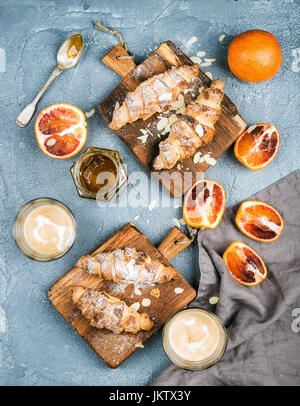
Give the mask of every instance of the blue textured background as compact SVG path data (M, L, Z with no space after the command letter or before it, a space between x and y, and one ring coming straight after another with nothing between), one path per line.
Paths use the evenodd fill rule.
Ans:
M151 339L117 370L109 369L55 310L47 298L47 291L53 282L70 268L79 256L94 249L120 227L140 214L137 224L154 244L159 244L171 227L173 218L182 216L181 209L162 209L160 213L141 208L99 208L95 203L78 197L69 172L73 159L59 161L48 158L39 150L34 133L34 120L24 129L15 127L15 119L20 110L32 100L55 66L57 49L65 38L73 32L81 32L87 45L77 68L66 72L56 80L38 105L38 111L54 102L68 102L88 112L118 84L121 79L101 63L101 59L107 51L117 43L117 39L93 29L93 20L98 19L105 24L119 29L127 41L130 50L137 55L136 62L141 61L163 41L171 39L190 56L201 50L207 51L207 57L218 59L208 70L216 77L221 76L225 83L225 90L235 103L248 123L269 122L277 126L281 136L281 146L276 159L265 169L255 173L240 165L230 148L207 173L207 177L218 180L225 187L230 205L269 185L299 167L299 60L299 0L257 1L212 0L194 1L162 0L157 1L71 0L51 1L0 0L0 115L1 153L0 192L1 196L0 217L0 385L137 385L148 384L169 362L163 352L159 334ZM72 250L64 257L52 263L36 263L23 256L15 246L12 236L12 227L15 215L25 202L39 196L49 196L60 200L67 204L75 214L78 224L78 236ZM268 82L256 84L241 83L229 72L226 60L227 48L231 39L240 32L255 28L265 29L272 32L280 42L283 53L283 62L279 73ZM106 126L101 116L97 112L88 122L88 145L119 149L128 165L129 171L146 171L129 150ZM199 277L196 245L188 248L171 262L196 288ZM195 34L199 41L188 47L186 41ZM217 38L223 33L227 35L221 44Z

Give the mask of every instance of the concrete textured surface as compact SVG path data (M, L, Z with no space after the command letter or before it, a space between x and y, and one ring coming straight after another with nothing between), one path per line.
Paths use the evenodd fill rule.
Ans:
M201 50L217 60L208 69L215 78L220 76L224 79L226 92L238 106L240 112L248 123L269 122L277 126L281 136L281 144L277 158L264 170L253 172L242 166L235 158L231 147L205 175L222 183L227 191L227 206L237 202L280 179L299 167L300 145L299 140L300 0L252 0L204 0L200 1L168 0L145 1L83 0L40 1L28 0L1 0L0 5L0 145L1 166L0 181L1 204L0 209L0 385L147 385L169 362L163 351L159 333L116 370L110 370L61 317L48 300L47 291L54 281L67 271L79 256L94 249L120 227L140 214L136 223L154 244L158 244L170 229L174 218L182 217L181 208L167 208L149 211L145 208L120 208L98 207L96 202L78 198L69 171L74 159L59 161L48 158L40 151L34 135L34 118L25 129L16 128L15 118L23 107L32 100L55 66L57 49L65 38L73 32L81 32L86 43L82 59L76 68L66 72L56 80L38 105L37 111L56 102L66 102L76 105L86 112L92 110L119 82L120 78L101 63L100 58L117 43L116 39L93 28L93 20L98 19L107 25L119 29L127 41L130 50L136 54L136 62L141 61L163 41L171 39L190 56ZM23 256L14 243L12 229L15 215L25 202L41 196L49 196L60 200L68 205L76 216L78 227L77 239L71 251L61 259L48 263L37 263ZM231 39L240 32L255 28L264 29L273 33L279 41L283 52L283 62L279 73L266 83L251 84L239 81L229 71L226 60L227 49ZM97 113L88 120L88 145L118 149L127 163L129 172L140 171L149 176L140 163L121 141L106 126L101 116ZM196 288L199 278L197 245L192 245L171 261ZM199 39L188 47L187 41L194 35ZM222 42L217 41L223 32L226 36Z

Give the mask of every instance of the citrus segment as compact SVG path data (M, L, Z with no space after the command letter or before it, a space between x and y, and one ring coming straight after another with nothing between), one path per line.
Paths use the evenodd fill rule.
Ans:
M240 206L235 219L237 225L244 234L253 239L264 242L272 242L278 239L282 232L284 225L283 219L276 209L270 205L266 203L258 201L246 201Z
M277 129L272 125L265 123L261 123L250 127L239 137L235 144L234 151L237 158L243 165L254 171L262 169L269 165L276 155L279 149L280 139Z
M188 191L183 204L183 217L187 224L196 228L204 228L213 229L218 225L224 213L226 198L225 191L222 185L212 180L203 179L199 181Z
M78 153L85 143L87 134L85 117L83 112L75 106L63 103L61 103L52 105L41 111L37 118L35 126L35 130L38 143L43 152L49 156L58 159L63 159L68 158Z
M267 274L267 270L265 265L263 261L257 253L251 248L247 245L241 242L237 241L231 244L226 250L223 255L223 258L231 275L232 275L235 280L241 284L248 286L255 286L262 282L266 278Z

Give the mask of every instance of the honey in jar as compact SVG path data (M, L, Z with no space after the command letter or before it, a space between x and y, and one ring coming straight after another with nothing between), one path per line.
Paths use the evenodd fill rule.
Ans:
M120 152L103 148L92 147L88 147L73 164L71 168L71 173L77 190L80 197L88 198L106 201L119 198L121 190L127 185L127 174Z
M117 176L117 169L115 164L112 159L104 155L94 155L89 158L81 164L80 173L80 179L86 189L92 192L97 193L100 189L105 188L106 190L110 190L116 182Z

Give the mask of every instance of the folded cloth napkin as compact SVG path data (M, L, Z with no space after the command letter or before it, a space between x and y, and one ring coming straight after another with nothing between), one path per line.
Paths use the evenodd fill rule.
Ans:
M201 275L197 298L189 305L203 308L215 313L226 326L229 340L227 349L223 357L217 364L203 371L188 371L172 365L167 368L154 380L153 385L194 385L198 386L211 385L300 385L300 208L300 169L246 200L261 200L274 206L282 214L285 225L282 233L278 240L272 243L262 243L250 239L240 232L234 221L239 204L226 211L220 224L215 230L206 230L198 233L199 260ZM246 287L235 281L229 273L221 256L232 241L241 240L258 252L264 261L268 270L267 278L258 286ZM220 297L217 305L211 305L208 300L214 296Z

